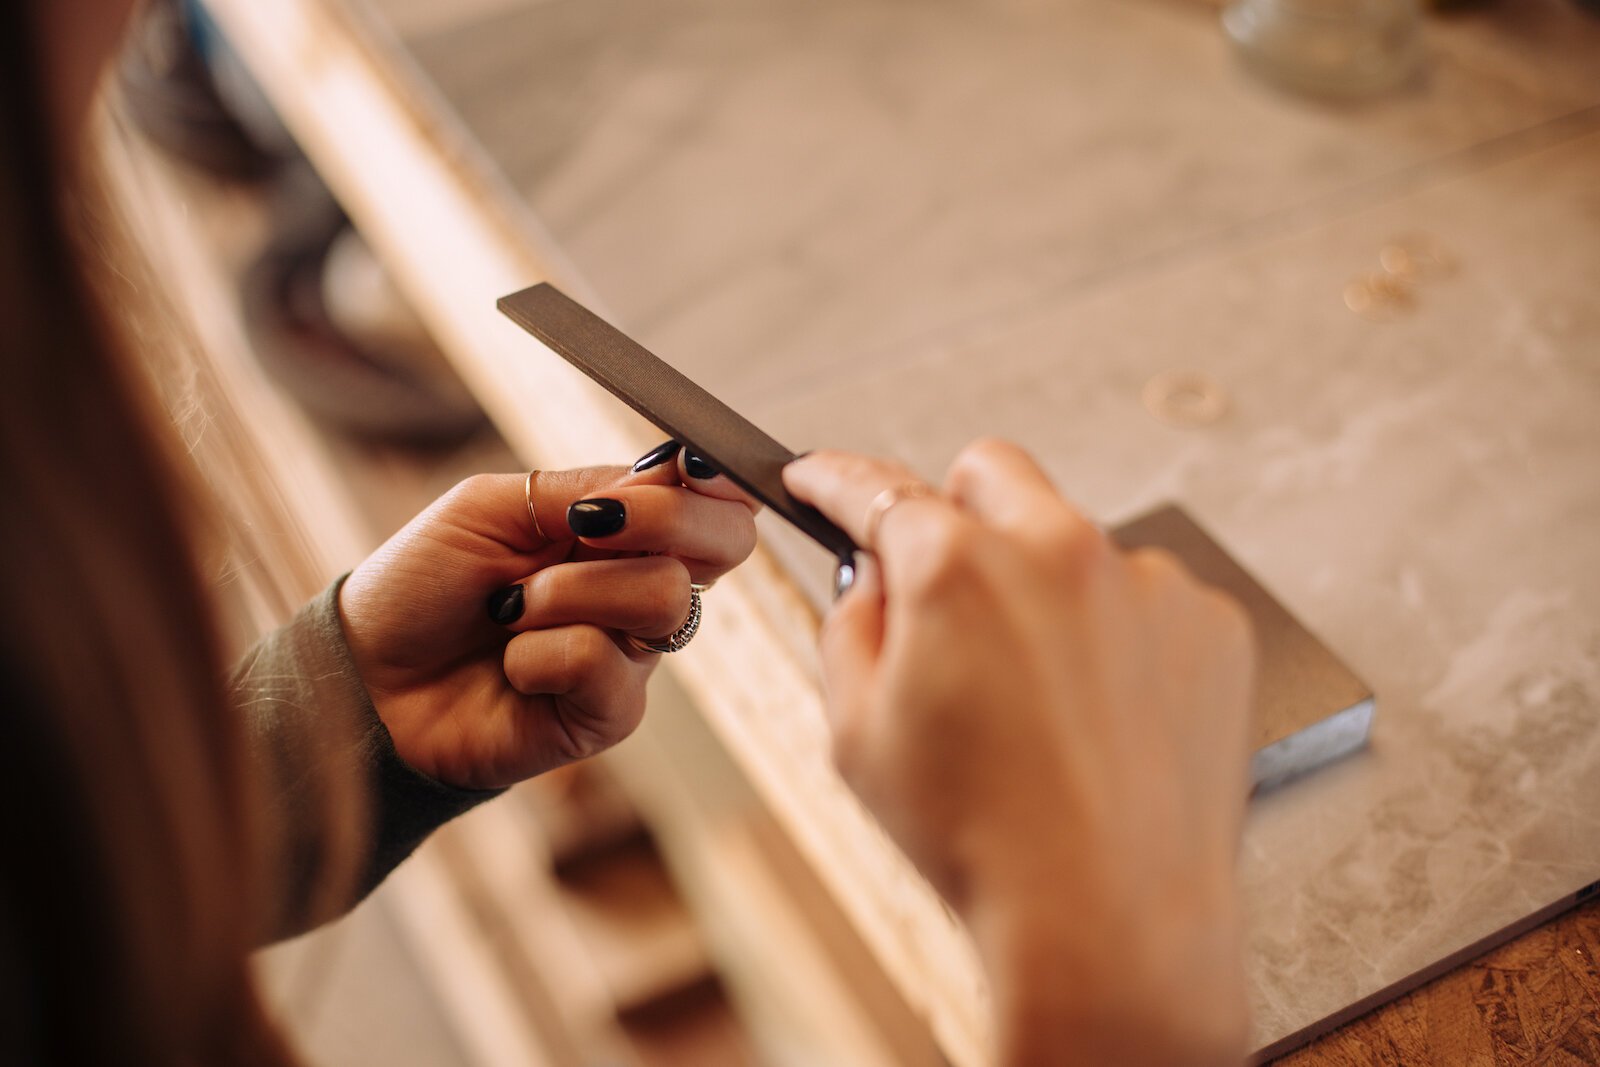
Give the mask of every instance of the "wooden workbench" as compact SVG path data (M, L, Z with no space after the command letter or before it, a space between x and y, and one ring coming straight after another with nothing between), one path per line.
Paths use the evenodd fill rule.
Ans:
M1372 751L1255 802L1246 835L1244 877L1258 1046L1284 1051L1334 1017L1590 885L1600 872L1600 565L1595 290L1600 274L1600 26L1560 0L1504 3L1450 23L1432 23L1426 80L1369 106L1329 107L1275 94L1236 71L1206 6L1172 2L794 3L478 0L472 3L210 2L327 179L399 276L504 434L530 464L614 461L654 443L648 430L493 315L493 297L551 276L797 448L829 444L895 453L932 476L970 436L1000 431L1032 447L1075 498L1112 519L1164 498L1180 498L1373 684L1381 701ZM879 1062L917 1062L936 1048L960 1067L983 1063L982 991L963 935L829 773L809 645L823 562L784 530L769 526L766 552L716 592L703 636L673 666L765 817L753 846L746 827L722 827L734 845L683 860L731 929L759 930L720 864L796 887L795 920L837 952L805 973L843 972L859 1004L795 1000L790 1037L844 1019L810 1051L872 1048ZM1326 1054L1413 1063L1424 1046L1443 1062L1519 1042L1593 1041L1594 984L1506 979L1541 953L1570 969L1567 946L1593 943L1593 912L1563 921L1321 1045ZM1226 414L1198 423L1165 417L1150 388L1174 371L1226 397ZM670 783L653 794L686 843L714 817ZM749 963L744 991L757 1015L795 990ZM1524 1009L1560 999L1579 1006L1560 1035Z

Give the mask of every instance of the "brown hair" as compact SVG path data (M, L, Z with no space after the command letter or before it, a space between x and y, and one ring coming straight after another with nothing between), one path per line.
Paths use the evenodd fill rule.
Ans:
M258 776L224 692L212 613L199 576L184 479L174 474L169 427L124 357L118 328L87 280L62 214L65 154L50 143L29 4L5 4L0 19L0 351L0 527L0 857L0 1039L7 1062L156 1064L289 1063L293 1058L261 1012L247 958L276 902Z

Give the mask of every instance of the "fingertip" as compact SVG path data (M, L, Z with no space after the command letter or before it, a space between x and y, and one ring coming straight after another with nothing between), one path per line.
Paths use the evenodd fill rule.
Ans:
M608 490L624 483L632 476L628 468L621 465L563 470L539 470L533 486L533 509L537 516L545 540L552 542L572 541L579 536L566 522L567 512L574 502L602 495ZM524 503L522 509L526 515L527 508Z
M497 590L488 597L486 603L486 612L491 621L502 626L514 625L523 615L525 603L525 586L519 583Z
M829 629L858 631L865 621L876 619L882 608L881 574L871 554L861 553L848 565L841 562L839 571L848 571L848 575L843 577L836 571L836 597L824 620L824 631ZM867 628L876 635L877 625Z
M818 496L825 492L828 478L838 476L837 466L848 458L848 454L825 449L809 451L798 456L783 467L781 474L784 485L795 497L806 503L816 504Z
M677 471L682 485L703 496L742 503L754 514L759 513L763 505L740 486L686 446L678 454Z
M679 455L680 470L687 482L708 482L721 476L722 472L712 464L690 448L684 448Z
M833 583L833 599L837 601L850 591L855 583L856 575L856 564L853 558L841 559L836 566Z
M587 541L610 537L622 531L627 524L629 511L624 501L611 497L594 497L573 502L568 508L565 516L568 527L578 537Z
M649 450L632 465L631 472L637 474L665 465L669 462L677 459L682 448L681 444L675 439L669 439Z

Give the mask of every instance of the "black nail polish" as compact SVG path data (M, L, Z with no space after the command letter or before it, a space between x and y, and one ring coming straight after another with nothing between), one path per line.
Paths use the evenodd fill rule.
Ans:
M697 479L708 480L719 475L719 471L709 463L694 453L686 450L684 454L684 467L689 476Z
M856 569L853 561L847 560L841 560L838 565L834 577L834 599L838 600L853 587L856 579Z
M599 538L612 535L622 530L626 522L626 510L622 501L606 498L593 498L576 502L569 507L567 514L568 523L574 534L584 538Z
M501 625L507 625L519 619L524 610L524 585L518 584L500 589L490 595L487 601L487 613L492 621Z
M633 473L639 473L657 466L674 458L681 447L680 443L674 439L670 439L652 449L637 460L632 467Z

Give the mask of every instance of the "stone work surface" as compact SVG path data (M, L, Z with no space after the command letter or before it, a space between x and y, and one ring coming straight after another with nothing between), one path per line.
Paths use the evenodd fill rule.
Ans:
M1361 105L1324 105L1267 90L1235 68L1209 6L1176 2L779 0L478 0L458 18L404 19L418 5L387 0L417 61L568 252L621 326L795 448L835 445L896 454L932 478L972 436L1000 433L1032 447L1070 495L1109 520L1178 499L1378 692L1378 714L1369 751L1254 802L1243 855L1257 1043L1283 1039L1600 878L1600 69L1600 23L1560 0L1501 3L1476 16L1430 21L1427 76L1401 93ZM1443 981L1489 1025L1457 1061L1592 1062L1595 1044L1593 911ZM1153 418L1144 387L1171 371L1197 376L1226 401L1200 425ZM768 529L781 555L819 600L827 582L819 555L780 528ZM1418 1062L1394 1035L1389 1048L1329 1062Z

